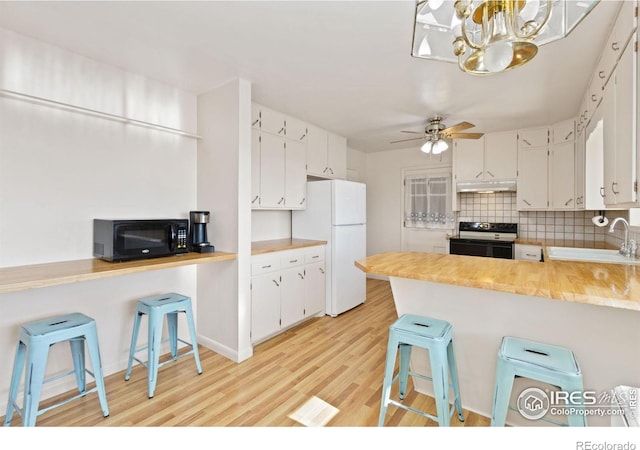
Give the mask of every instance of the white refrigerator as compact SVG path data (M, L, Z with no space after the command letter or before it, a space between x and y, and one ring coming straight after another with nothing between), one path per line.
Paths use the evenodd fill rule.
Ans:
M292 212L292 238L323 240L327 241L327 251L325 261L326 283L326 314L334 317L365 302L366 296L366 275L354 265L355 261L366 257L366 184L342 180L308 181L307 188L307 209Z

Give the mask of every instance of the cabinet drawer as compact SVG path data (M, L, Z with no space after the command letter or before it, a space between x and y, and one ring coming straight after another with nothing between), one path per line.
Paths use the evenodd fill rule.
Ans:
M305 255L303 251L297 249L295 250L289 250L280 252L280 265L282 268L286 268L305 264Z
M252 266L252 276L279 270L281 265L279 253L272 253L270 254L260 255L252 257L251 268Z
M325 257L325 246L320 246L316 247L313 247L307 250L305 256L305 263L308 264L317 262L324 261Z
M542 248L538 246L531 245L527 245L515 244L515 259L518 260L541 261L542 257Z

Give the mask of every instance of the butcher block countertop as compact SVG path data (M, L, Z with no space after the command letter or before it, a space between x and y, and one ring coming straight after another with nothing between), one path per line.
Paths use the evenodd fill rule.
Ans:
M612 307L640 311L640 265L579 262L573 261L551 261L539 262L417 252L390 252L373 255L355 262L356 266L367 273L385 276L405 278L547 298L565 301Z
M301 248L327 244L326 241L287 238L285 239L269 240L252 242L252 255L255 255L273 252Z
M87 259L0 268L0 294L4 293L98 279L190 265L235 259L236 254L217 251L212 253L189 253L172 256L142 260L122 262L110 262L99 259Z

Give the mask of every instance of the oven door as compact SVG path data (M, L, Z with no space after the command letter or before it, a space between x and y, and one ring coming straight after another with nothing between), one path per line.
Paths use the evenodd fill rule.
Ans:
M501 241L496 241L454 238L450 240L450 254L498 258L507 259L514 259L514 246L513 242Z

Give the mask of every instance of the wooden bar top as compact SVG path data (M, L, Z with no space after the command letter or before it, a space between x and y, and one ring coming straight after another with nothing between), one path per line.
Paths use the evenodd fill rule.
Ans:
M321 245L327 245L326 241L311 240L303 239L286 238L282 239L259 241L252 242L252 255L256 255L260 254L273 252L307 247Z
M355 262L356 266L367 273L393 277L398 277L541 297L553 299L640 311L640 265L596 263L569 261L552 261L538 262L457 255L410 252L390 252L373 255Z
M213 253L189 253L166 257L124 262L110 262L99 259L89 259L0 268L0 294L4 293L51 286L137 273L196 264L235 259L236 254L217 251Z

